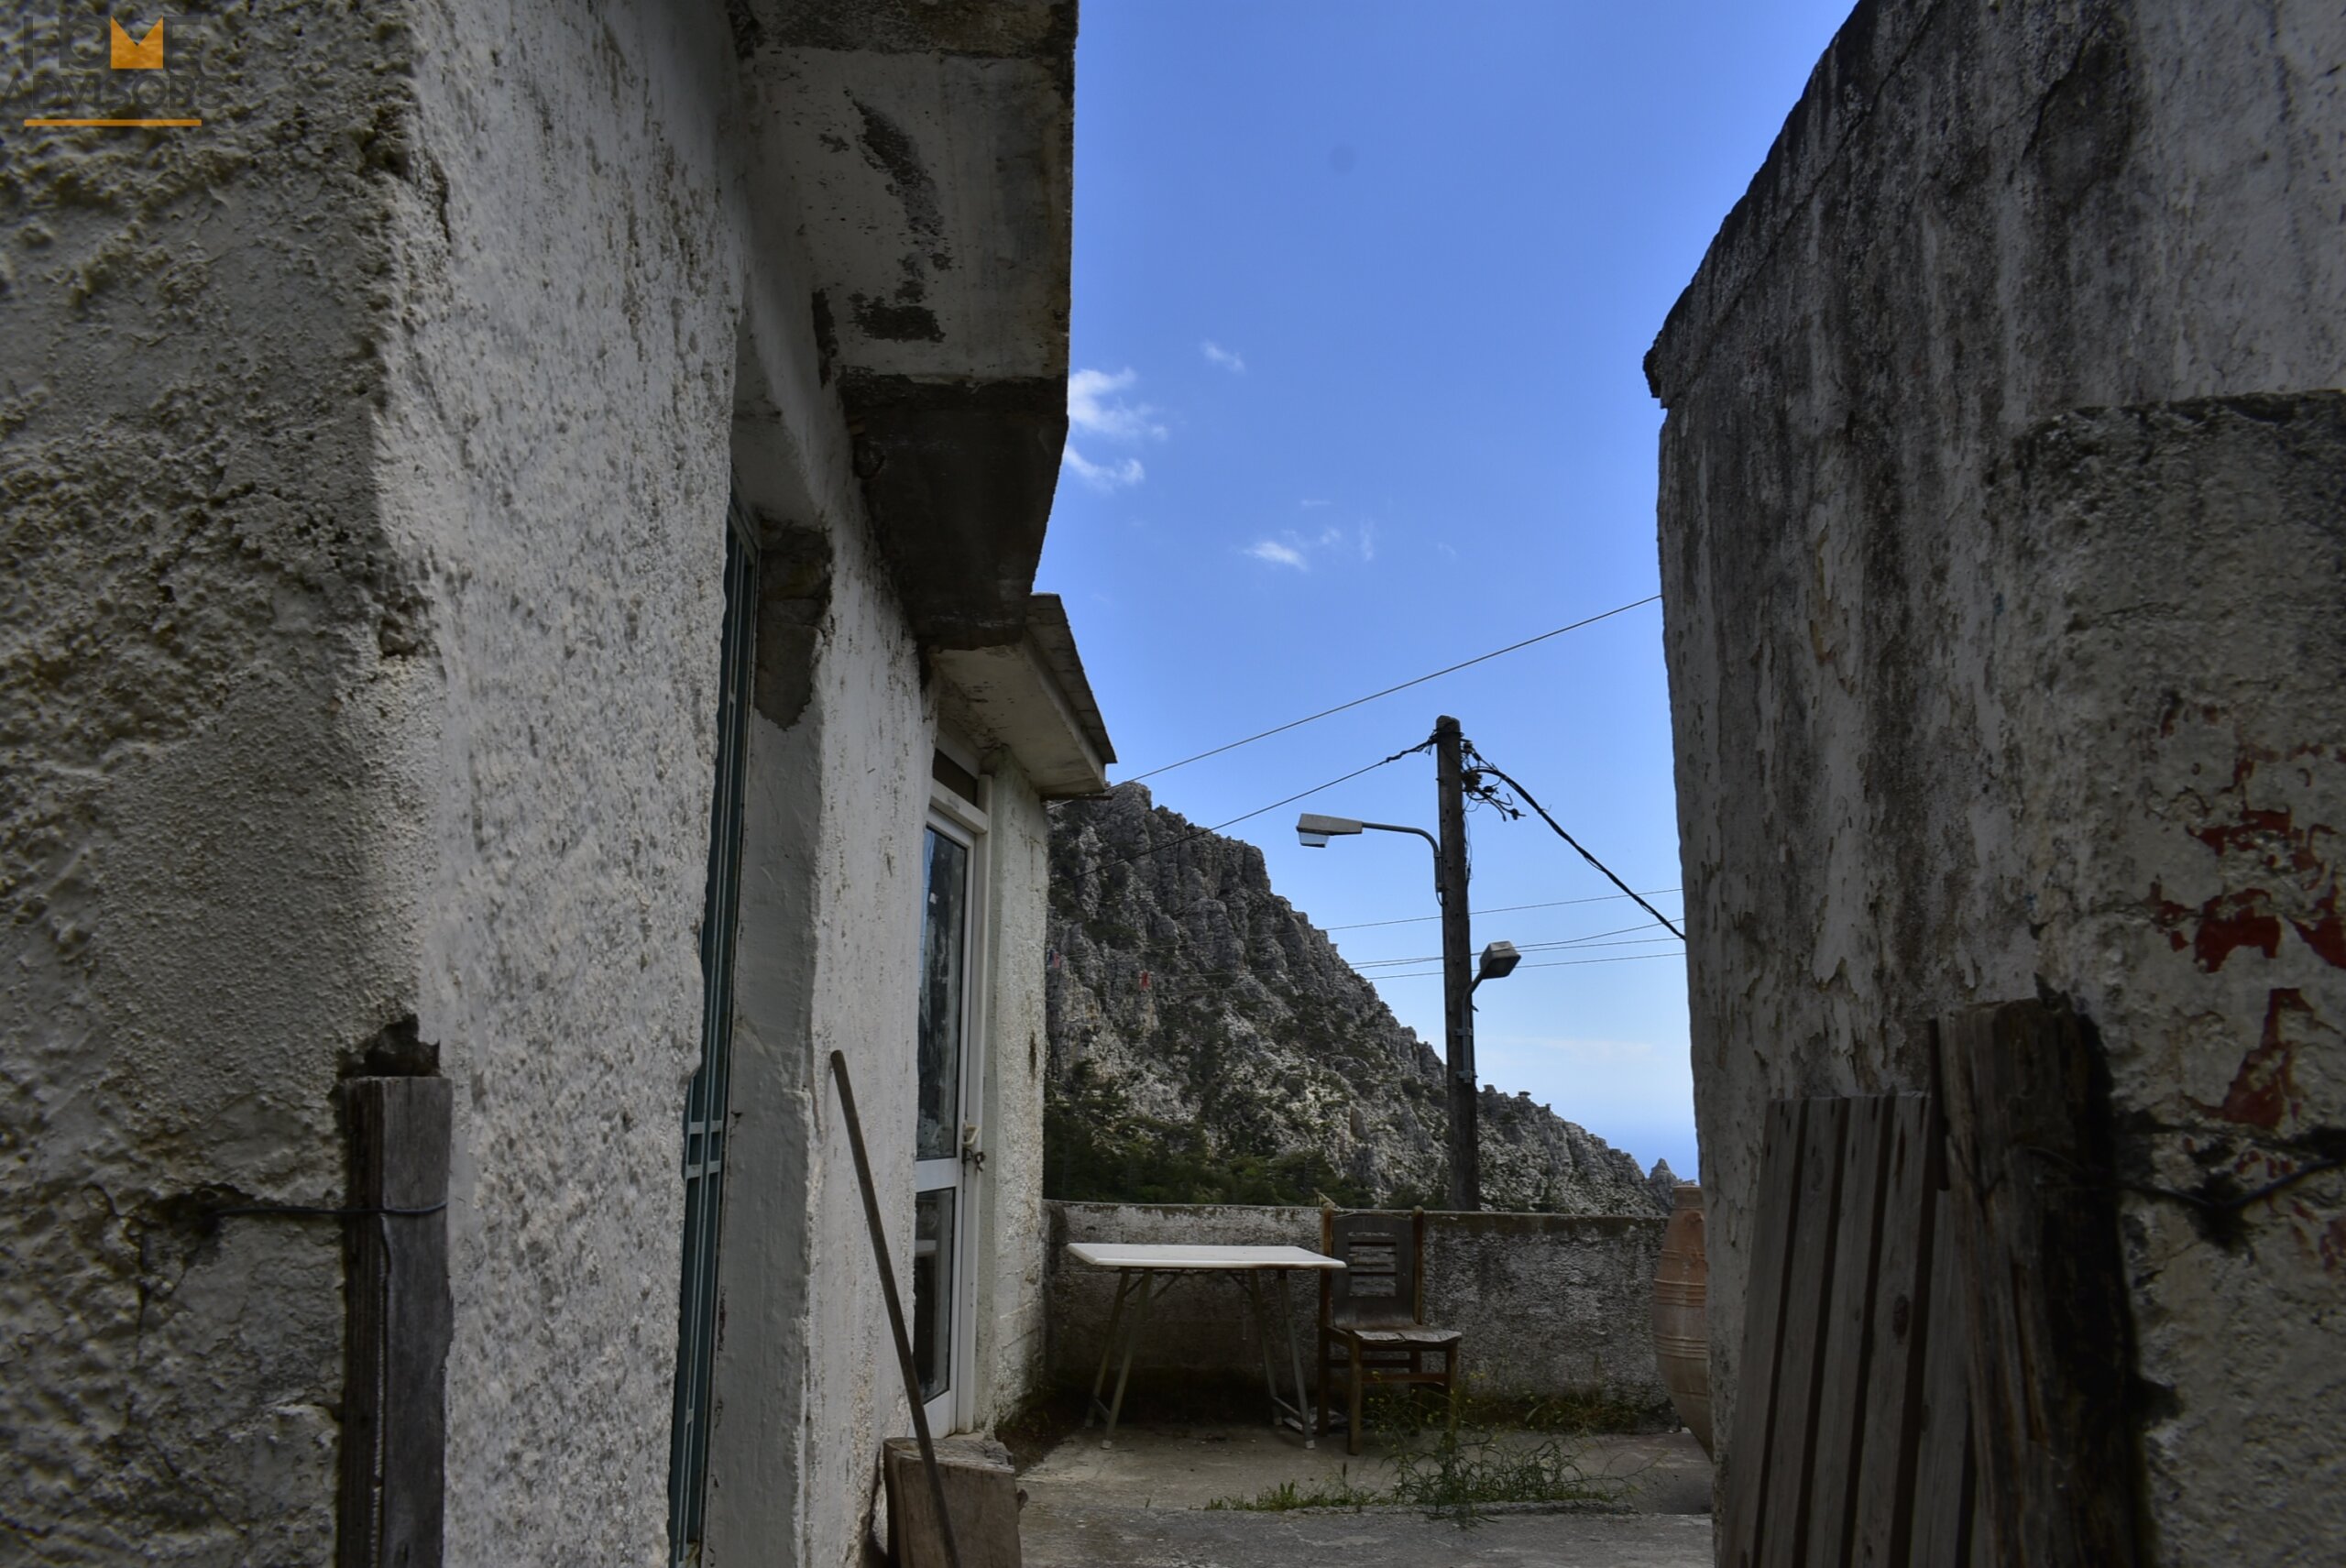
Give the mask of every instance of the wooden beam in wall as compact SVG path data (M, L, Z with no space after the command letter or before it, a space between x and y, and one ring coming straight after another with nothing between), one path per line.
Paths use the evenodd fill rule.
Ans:
M442 1568L444 1500L445 1361L453 1328L445 1215L452 1124L451 1084L437 1077L354 1078L344 1085L353 1149L347 1258L346 1364L336 1568Z

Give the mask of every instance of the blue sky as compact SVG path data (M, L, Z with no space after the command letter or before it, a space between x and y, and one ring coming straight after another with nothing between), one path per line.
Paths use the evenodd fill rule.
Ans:
M1661 411L1646 391L1640 359L1847 10L1847 4L1338 4L1333 0L1089 0L1079 41L1071 432L1038 586L1064 595L1120 755L1119 779L1658 591L1653 494ZM1149 781L1158 802L1210 827L1421 741L1442 711L1638 890L1675 888L1679 872L1660 607L1653 606ZM1478 1059L1485 1080L1546 1102L1640 1158L1695 1173L1683 959L1668 941L1527 952L1524 969L1478 992ZM1433 764L1416 756L1228 829L1264 847L1274 884L1362 964L1437 952L1430 855L1416 839L1377 834L1305 850L1291 829L1300 809L1433 827ZM1474 908L1555 905L1477 916L1474 941L1636 943L1662 934L1624 900L1609 885L1535 819L1510 822L1471 815ZM1378 989L1439 1049L1442 984L1428 963L1398 966Z

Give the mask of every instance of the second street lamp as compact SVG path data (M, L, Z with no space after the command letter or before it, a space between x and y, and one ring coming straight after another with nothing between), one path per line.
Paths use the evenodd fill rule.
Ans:
M1304 847L1325 847L1331 839L1372 830L1408 833L1425 839L1434 851L1437 897L1441 907L1445 1011L1445 1068L1450 1133L1449 1204L1453 1210L1474 1211L1481 1207L1476 1091L1471 993L1481 980L1503 978L1520 958L1510 943L1492 943L1483 955L1480 973L1471 973L1467 861L1464 816L1463 741L1458 720L1445 715L1437 720L1434 737L1437 751L1441 838L1414 828L1308 813L1299 816L1296 829Z

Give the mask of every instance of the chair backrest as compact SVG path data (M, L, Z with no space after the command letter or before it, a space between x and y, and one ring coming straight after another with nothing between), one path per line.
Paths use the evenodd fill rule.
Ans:
M1323 1273L1322 1320L1328 1326L1365 1327L1412 1325L1422 1321L1423 1212L1344 1212L1322 1208L1322 1253L1346 1264L1346 1268Z

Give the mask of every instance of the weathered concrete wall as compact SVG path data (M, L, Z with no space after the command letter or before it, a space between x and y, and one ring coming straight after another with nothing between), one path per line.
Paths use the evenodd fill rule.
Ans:
M16 7L7 22L5 212L0 228L0 1557L51 1563L317 1563L330 1556L342 1345L341 1240L334 1223L267 1216L206 1221L215 1207L340 1202L345 1186L336 1079L415 1008L412 887L425 847L421 789L429 672L417 572L373 494L373 424L386 385L372 303L389 261L397 173L387 132L408 114L407 38L372 14L263 4L234 23L280 36L281 48L219 52L203 62L203 132L20 131L26 115L181 111L170 81L109 79L102 12L88 33L60 34L68 6Z
M981 1131L987 1160L979 1179L981 1227L977 1236L980 1304L975 1425L982 1430L1011 1415L1044 1376L1047 1344L1047 1232L1042 1198L1044 1076L1047 1069L1046 965L1049 828L1043 802L1008 756L990 756L991 996L986 1032L988 1071L982 1089Z
M1761 1108L1771 1096L1925 1087L1928 1018L2049 986L2096 1020L2110 1060L2126 1179L2219 1200L2318 1159L2346 1120L2336 1061L2346 1006L2333 826L2346 817L2339 397L2346 359L2346 272L2335 195L2346 177L2346 22L2334 6L1860 5L1657 342L1648 372L1665 406L1660 529L1675 730L1720 1432L1730 1432ZM2340 1319L2341 1183L2331 1175L2204 1226L2188 1202L2131 1190L2123 1203L2154 1519L2163 1561L2281 1561L2346 1529L2335 1415L2346 1403Z
M1661 1413L1668 1409L1650 1335L1651 1288L1666 1220L1650 1217L1428 1212L1426 1321L1464 1333L1463 1369L1478 1393L1534 1398L1593 1391ZM1117 1277L1067 1257L1068 1242L1290 1245L1319 1250L1321 1220L1316 1208L1076 1203L1047 1201L1051 1375L1088 1389L1098 1366ZM1260 1380L1263 1349L1240 1288L1224 1276L1183 1282L1151 1310L1149 1332L1135 1365ZM1299 1275L1290 1284L1292 1312L1309 1377L1316 1387L1317 1283ZM1275 1332L1272 1349L1285 1380L1286 1343Z

